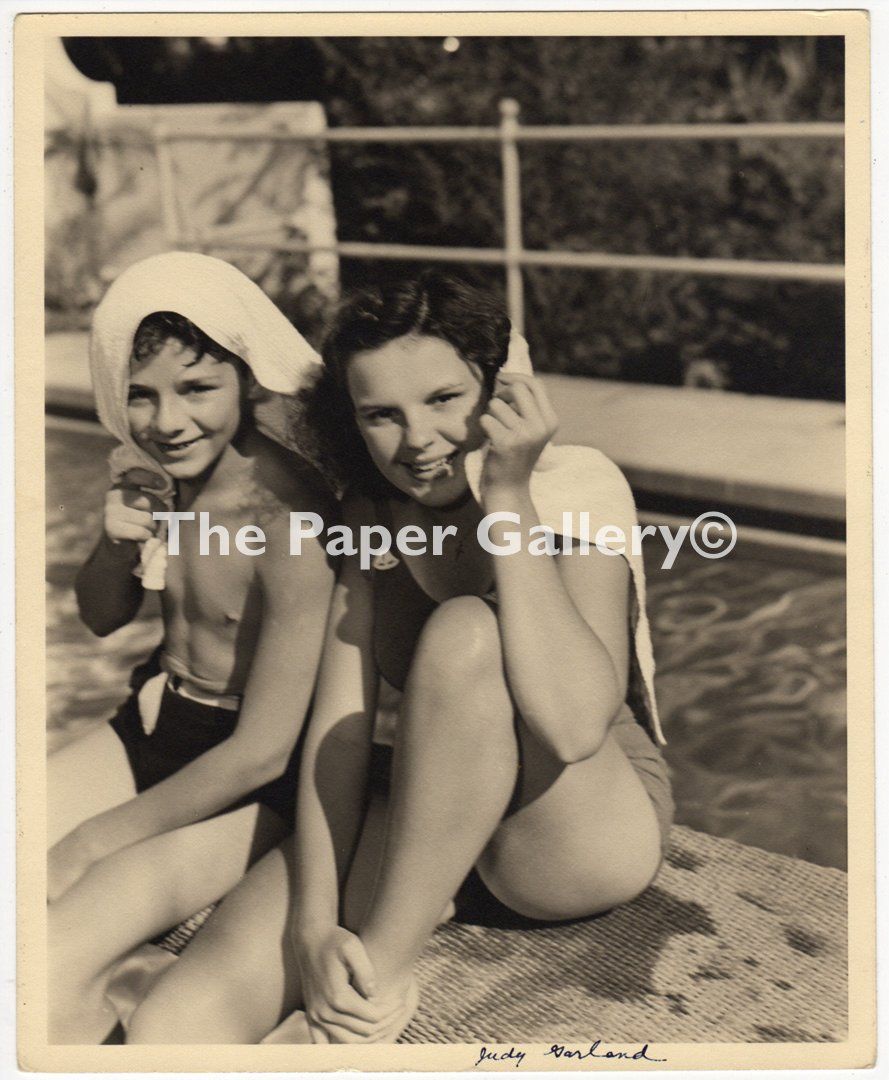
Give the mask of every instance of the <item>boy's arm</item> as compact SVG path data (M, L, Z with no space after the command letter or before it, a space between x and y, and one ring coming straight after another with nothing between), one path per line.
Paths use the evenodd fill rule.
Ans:
M144 591L140 579L132 573L139 559L138 543L129 540L114 542L104 532L98 543L76 576L74 587L80 618L95 635L104 637L130 622L137 615L143 599Z
M149 837L201 820L231 805L242 796L281 775L298 736L313 690L334 574L318 541L303 542L301 555L289 556L289 523L284 515L266 528L268 541L265 553L257 557L263 604L261 627L237 728L231 736L163 781L125 803L86 821L56 845L50 855L51 895L65 891L92 863L119 849ZM325 504L311 507L324 517L330 508Z
M142 583L132 572L139 557L138 544L157 534L158 525L152 516L152 511L165 509L165 505L154 492L165 483L157 473L139 467L127 470L106 493L103 517L103 535L75 579L75 592L82 621L98 636L106 636L132 620L138 612L144 593Z

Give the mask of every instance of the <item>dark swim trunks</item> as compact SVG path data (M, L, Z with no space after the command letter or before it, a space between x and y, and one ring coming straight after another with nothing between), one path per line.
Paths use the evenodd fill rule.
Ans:
M239 714L236 710L213 706L184 697L168 685L164 687L156 723L149 735L144 729L139 709L138 692L147 680L159 667L155 655L147 664L136 670L130 684L133 692L110 721L111 726L123 743L138 792L142 792L165 779L230 736L235 730ZM267 806L281 816L289 826L293 822L299 759L302 743L300 738L282 776L244 796L226 810L230 810L256 802Z

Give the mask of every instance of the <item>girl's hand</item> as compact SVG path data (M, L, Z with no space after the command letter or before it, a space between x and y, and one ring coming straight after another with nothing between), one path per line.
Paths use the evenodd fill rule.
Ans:
M85 830L81 827L77 827L56 843L48 852L47 899L51 903L58 899L82 877L96 860L95 855Z
M490 447L482 473L481 484L483 497L499 491L511 493L527 490L528 481L537 459L558 428L558 420L539 380L529 375L501 372L497 377L494 393L480 422L490 442Z
M151 517L153 511L166 509L163 503L151 490L163 486L163 480L148 470L135 468L128 471L107 493L104 511L104 530L109 539L116 544L124 540L145 541L156 534L159 523Z
M389 1029L392 1019L399 1009L399 1003L374 1001L376 986L374 969L359 938L344 928L337 926L315 938L303 939L295 944L300 968L305 1011L313 1041L338 1043L374 1040Z

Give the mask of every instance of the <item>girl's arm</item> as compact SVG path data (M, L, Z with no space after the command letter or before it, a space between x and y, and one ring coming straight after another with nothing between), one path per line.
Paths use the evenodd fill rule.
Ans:
M537 556L528 553L529 527L539 523L528 492L504 493L501 499L486 500L485 511L510 510L521 516L521 526L507 525L508 530L522 533L522 550L494 559L501 636L508 684L520 715L538 739L562 762L569 763L589 757L601 747L610 723L625 698L629 657L629 570L624 558L605 555L593 548L588 554Z
M267 527L267 552L256 562L262 590L262 622L237 727L230 737L139 796L90 819L60 841L50 852L50 898L61 894L95 861L138 841L205 819L283 773L307 711L317 671L334 574L318 541L304 543L299 558L289 556L289 524L286 519ZM323 515L329 508L320 505L313 508Z
M625 699L629 657L629 569L624 559L592 549L588 555L575 552L555 557L529 554L530 528L540 523L530 497L529 478L535 460L555 430L555 418L539 383L513 376L499 398L492 399L483 425L492 442L483 477L482 498L486 514L509 510L520 515L521 524L497 525L490 533L495 543L502 543L505 530L521 534L521 548L517 553L494 557L500 629L508 681L520 715L534 734L559 760L568 763L588 758L602 746L611 720Z
M356 558L350 557L334 592L319 677L318 690L302 756L295 831L297 880L294 917L294 932L302 938L319 934L340 923L340 892L356 848L366 798L367 778L378 679L372 655L372 587L361 573Z
M374 1001L375 973L360 939L341 925L344 886L358 844L367 803L367 784L378 683L372 648L373 617L372 586L359 569L357 557L349 557L335 591L328 624L317 693L302 757L296 820L296 883L291 931L293 948L300 966L304 1005L315 1041L347 1041L379 1037L392 1022L398 1003ZM347 523L357 530L363 504L356 499L343 509Z

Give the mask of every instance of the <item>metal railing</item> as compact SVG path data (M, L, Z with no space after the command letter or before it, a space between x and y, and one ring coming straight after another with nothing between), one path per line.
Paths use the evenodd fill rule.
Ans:
M329 252L343 258L501 265L505 268L508 308L513 325L524 330L523 266L656 272L843 283L845 266L837 264L616 254L596 251L532 250L523 246L519 143L562 141L587 142L611 141L785 139L843 139L843 123L737 123L521 126L518 103L509 99L500 102L500 124L496 127L391 127L339 128L310 132L253 125L236 128L156 128L154 132L165 230L172 245L204 249L265 250L300 253ZM243 222L201 230L187 229L179 212L172 144L181 141L237 141L327 143L496 143L501 149L504 244L502 248L453 247L343 241L327 245L295 240L282 240L271 235L287 223L279 219Z

